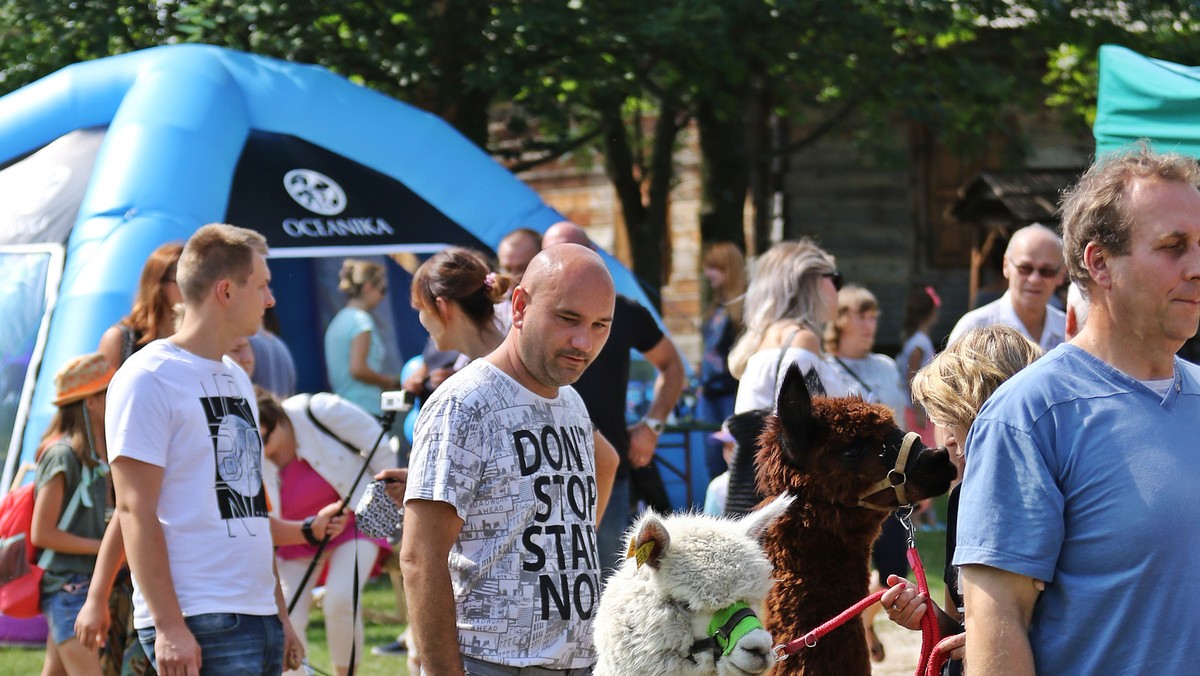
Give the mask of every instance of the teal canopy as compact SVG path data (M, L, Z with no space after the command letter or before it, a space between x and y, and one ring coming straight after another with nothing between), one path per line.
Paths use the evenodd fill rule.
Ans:
M1144 56L1126 48L1114 45L1101 46L1099 61L1099 82L1097 112L1093 130L1097 145L1097 156L1120 150L1142 138L1149 139L1158 152L1179 152L1200 158L1200 67L1189 67Z

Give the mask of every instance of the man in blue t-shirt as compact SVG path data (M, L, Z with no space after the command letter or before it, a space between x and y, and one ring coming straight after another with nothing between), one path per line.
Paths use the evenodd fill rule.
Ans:
M1200 490L1200 449L1194 428L1200 417L1200 368L1174 357L1181 344L1197 332L1200 308L1200 166L1189 157L1154 154L1143 146L1128 155L1096 163L1063 198L1065 259L1071 278L1084 290L1091 308L1082 332L1003 385L983 407L969 434L954 564L961 565L966 614L968 670L982 674L1193 673L1194 657L1184 648L1200 640L1200 615L1191 602L1200 597Z

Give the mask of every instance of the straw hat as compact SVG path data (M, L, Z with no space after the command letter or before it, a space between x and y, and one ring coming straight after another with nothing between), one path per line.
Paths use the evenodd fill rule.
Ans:
M55 388L54 405L61 407L81 400L93 394L105 391L116 370L108 364L106 357L99 352L75 357L67 361L60 369L54 378Z

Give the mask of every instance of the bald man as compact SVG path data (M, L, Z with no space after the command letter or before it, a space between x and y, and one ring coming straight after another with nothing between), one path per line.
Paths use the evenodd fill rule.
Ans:
M492 354L471 363L440 385L424 406L415 430L405 500L405 515L400 556L415 647L425 674L512 674L525 667L584 674L596 661L591 625L601 585L595 526L611 484L617 456L597 453L593 426L580 396L570 387L600 352L608 338L614 310L614 285L601 258L587 247L565 244L548 248L533 258L512 298L513 327L502 344Z
M1064 282L1066 274L1061 237L1041 224L1032 224L1015 232L1009 242L1003 261L1003 273L1009 288L999 299L965 314L954 327L949 338L950 343L970 329L999 323L1011 326L1048 351L1066 340L1066 318L1064 312L1050 305L1049 300L1057 288Z
M653 460L659 436L683 389L685 373L681 357L671 339L663 333L651 313L632 299L617 294L610 340L592 368L588 370L576 385L598 430L615 448L621 460L613 486L612 499L599 528L598 545L606 575L610 573L624 554L621 546L623 534L633 515L632 504L640 500L661 511L672 510L662 479ZM650 405L643 419L631 426L626 426L625 403L629 382L631 349L637 349L658 372ZM567 242L593 248L585 230L571 222L563 221L552 225L543 236L544 247Z
M542 247L541 236L535 231L528 228L519 228L507 234L500 242L497 248L497 260L501 272L512 278L515 284L520 284L529 263Z

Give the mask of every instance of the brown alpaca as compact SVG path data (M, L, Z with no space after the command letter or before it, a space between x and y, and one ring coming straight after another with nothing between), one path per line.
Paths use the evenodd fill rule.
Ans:
M771 496L786 492L797 498L789 509L770 529L763 545L775 568L776 583L765 603L765 625L776 643L788 643L837 615L868 594L870 548L890 512L858 506L859 497L893 469L904 435L896 426L890 408L865 402L858 398L811 398L800 371L793 366L785 375L774 415L767 416L756 459L758 491ZM808 676L869 676L871 669L863 623L856 619L829 633L813 648L804 648L777 666L772 674L804 674ZM956 473L945 449L930 449L917 440L912 446L905 470L907 499L911 502L945 493ZM888 489L865 498L870 504L889 509L899 506L896 491Z

